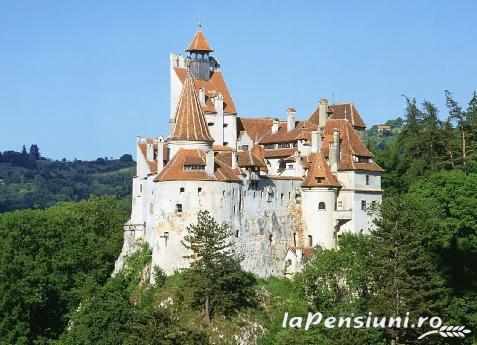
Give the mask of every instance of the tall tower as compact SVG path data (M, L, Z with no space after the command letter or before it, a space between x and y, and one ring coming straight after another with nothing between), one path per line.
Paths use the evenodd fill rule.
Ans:
M189 61L189 67L191 72L196 80L204 80L206 81L210 79L211 71L211 61L212 59L209 55L213 50L209 45L202 31L201 25L199 25L198 29L189 46L185 51L189 53L188 57Z

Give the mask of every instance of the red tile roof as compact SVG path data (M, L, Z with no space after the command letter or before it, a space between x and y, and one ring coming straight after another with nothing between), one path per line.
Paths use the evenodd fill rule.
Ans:
M332 173L325 159L321 153L312 153L308 156L308 160L312 162L303 182L302 187L334 187L338 188L342 186L341 185L336 178Z
M285 148L281 149L265 149L263 150L263 154L264 158L272 158L287 157L293 155L296 150L295 148Z
M237 165L242 168L252 167L265 168L267 167L265 161L256 156L252 151L241 151L237 153ZM219 152L216 157L218 159L228 166L232 165L232 152Z
M218 145L212 145L212 150L215 151L234 151L234 149L228 146Z
M147 160L147 144L145 143L139 143L138 145L140 149L142 154L148 165L150 172L156 172L157 170L157 161L155 160L151 161ZM164 161L168 161L168 150L167 145L163 145L163 153ZM152 138L146 138L146 143L150 144L154 143ZM157 150L158 149L158 145L157 144L153 144L153 150Z
M331 113L330 119L346 119L350 121L353 127L357 128L362 129L366 128L366 125L363 120L358 111L353 103L345 103L341 104L334 104L329 106L328 108ZM319 118L319 106L311 116L309 120L315 124L318 124Z
M262 138L259 142L261 144L277 143L290 142L295 142L298 140L304 140L311 141L311 132L317 129L316 125L309 121L299 121L293 130L287 131L287 122L280 122L279 127L277 133L272 134L271 131Z
M196 89L202 88L206 91L205 104L203 108L205 112L216 112L213 101L212 102L212 97L218 95L216 94L221 93L224 99L224 112L233 113L237 113L234 103L229 92L222 74L220 71L212 71L211 75L209 80L195 80L194 82ZM174 68L174 71L183 84L185 79L187 70L182 68Z
M188 52L212 52L213 50L209 45L202 31L202 30L199 29L196 33L191 42L186 50Z
M237 130L239 135L241 131L242 132L246 132L250 137L254 143L258 143L265 135L271 132L271 128L273 120L270 116L265 118L237 118Z
M364 145L349 121L344 119L328 119L324 132L324 137L322 143L321 153L327 158L329 154L329 145L333 140L333 131L335 128L339 130L340 134L340 161L338 166L338 170L362 170L380 172L384 170L374 162L370 163L357 163L354 156L370 159L374 156Z
M162 171L158 175L155 179L156 182L167 181L199 180L206 181L237 182L242 181L233 170L222 161L215 157L214 175L210 176L206 173L206 170L187 170L183 167L186 165L197 165L206 166L206 154L203 150L195 149L180 149Z
M194 79L191 73L189 71L186 76L181 94L177 106L175 117L176 122L171 140L200 141L213 142L213 140L209 133L202 108L200 104L194 84Z

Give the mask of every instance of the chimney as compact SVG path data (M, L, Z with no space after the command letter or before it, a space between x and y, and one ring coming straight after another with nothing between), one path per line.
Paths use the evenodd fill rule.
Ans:
M294 107L289 107L287 110L287 131L290 131L294 129L295 127L296 111Z
M201 87L200 89L199 87L199 92L198 96L200 103L200 104L204 106L206 102L205 97L205 89Z
M160 135L157 139L157 147L158 145L157 154L157 171L158 173L161 172L164 167L164 138L161 136Z
M214 156L214 151L212 150L210 150L206 152L206 172L208 176L213 176L214 174L214 163L215 165Z
M146 157L148 161L153 161L154 159L154 155L153 142L149 143L149 140L146 145Z
M311 132L311 151L312 153L316 153L320 151L321 149L322 144L321 139L321 133L317 130Z
M319 105L319 126L320 128L324 128L326 126L326 122L328 117L328 103L327 99L324 99L324 98L320 100Z
M174 133L175 125L175 119L170 118L172 119L169 120L170 130L170 137L172 137Z
M214 103L214 107L217 113L215 121L215 129L211 128L211 129L215 131L214 142L215 140L214 144L219 145L223 145L224 143L224 98L222 94L220 93L219 92L217 96L213 98Z
M301 157L299 151L295 151L294 153L295 169L295 175L298 176L299 166L300 165Z
M279 124L279 120L275 118L276 119L273 119L271 131L272 134L276 134L278 132Z
M237 167L237 155L236 151L232 151L231 162L231 167L232 169L236 169Z
M331 171L331 172L336 173L338 169L338 165L340 160L340 143L339 130L335 128L333 131L333 142L330 143L329 150L329 163Z

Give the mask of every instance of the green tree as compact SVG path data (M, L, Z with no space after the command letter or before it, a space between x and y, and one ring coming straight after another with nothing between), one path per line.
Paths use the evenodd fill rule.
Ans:
M39 149L37 145L36 144L32 144L30 147L29 152L30 157L34 159L35 160L40 160L41 157Z
M370 278L373 282L371 290L371 304L375 315L401 316L409 312L414 323L419 316L433 316L438 315L445 319L450 315L446 312L450 292L442 275L436 263L438 249L445 232L435 213L437 205L429 202L423 204L417 197L405 195L387 198L382 204L380 216L376 222L377 228L372 234L373 248L370 254L369 269ZM388 334L392 344L401 344L417 338L416 329L391 328ZM430 339L427 343L439 342L439 339Z
M218 224L208 211L199 211L196 225L195 223L187 227L188 233L182 243L192 253L184 257L192 261L190 267L186 272L187 282L193 293L195 304L202 304L204 308L204 319L206 324L210 323L214 308L223 313L228 314L239 308L256 305L256 294L253 287L257 281L251 273L244 272L241 268L238 259L234 256L231 250L234 243L231 241L232 233L226 224Z
M0 214L0 286L0 344L29 344L34 342L41 343L47 339L55 339L62 332L68 321L67 314L78 306L85 288L92 288L104 284L111 274L115 260L120 252L123 232L121 227L127 218L127 209L116 199L109 197L91 199L77 203L62 204L45 210L26 210Z

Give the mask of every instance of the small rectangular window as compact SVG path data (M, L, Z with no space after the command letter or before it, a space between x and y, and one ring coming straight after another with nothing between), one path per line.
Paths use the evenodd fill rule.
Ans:
M182 212L182 204L176 204L176 212L177 214L181 214Z
M185 188L183 187L181 187L180 190L180 194L184 193L185 192Z
M365 211L367 207L367 204L365 200L361 200L361 209Z
M198 194L201 194L202 190L202 188L200 187L198 187Z
M293 164L289 164L288 167L288 169L293 169L294 168Z
M249 147L248 145L242 145L242 150L244 151L248 151Z
M366 185L369 185L370 183L370 176L368 175L366 175Z

